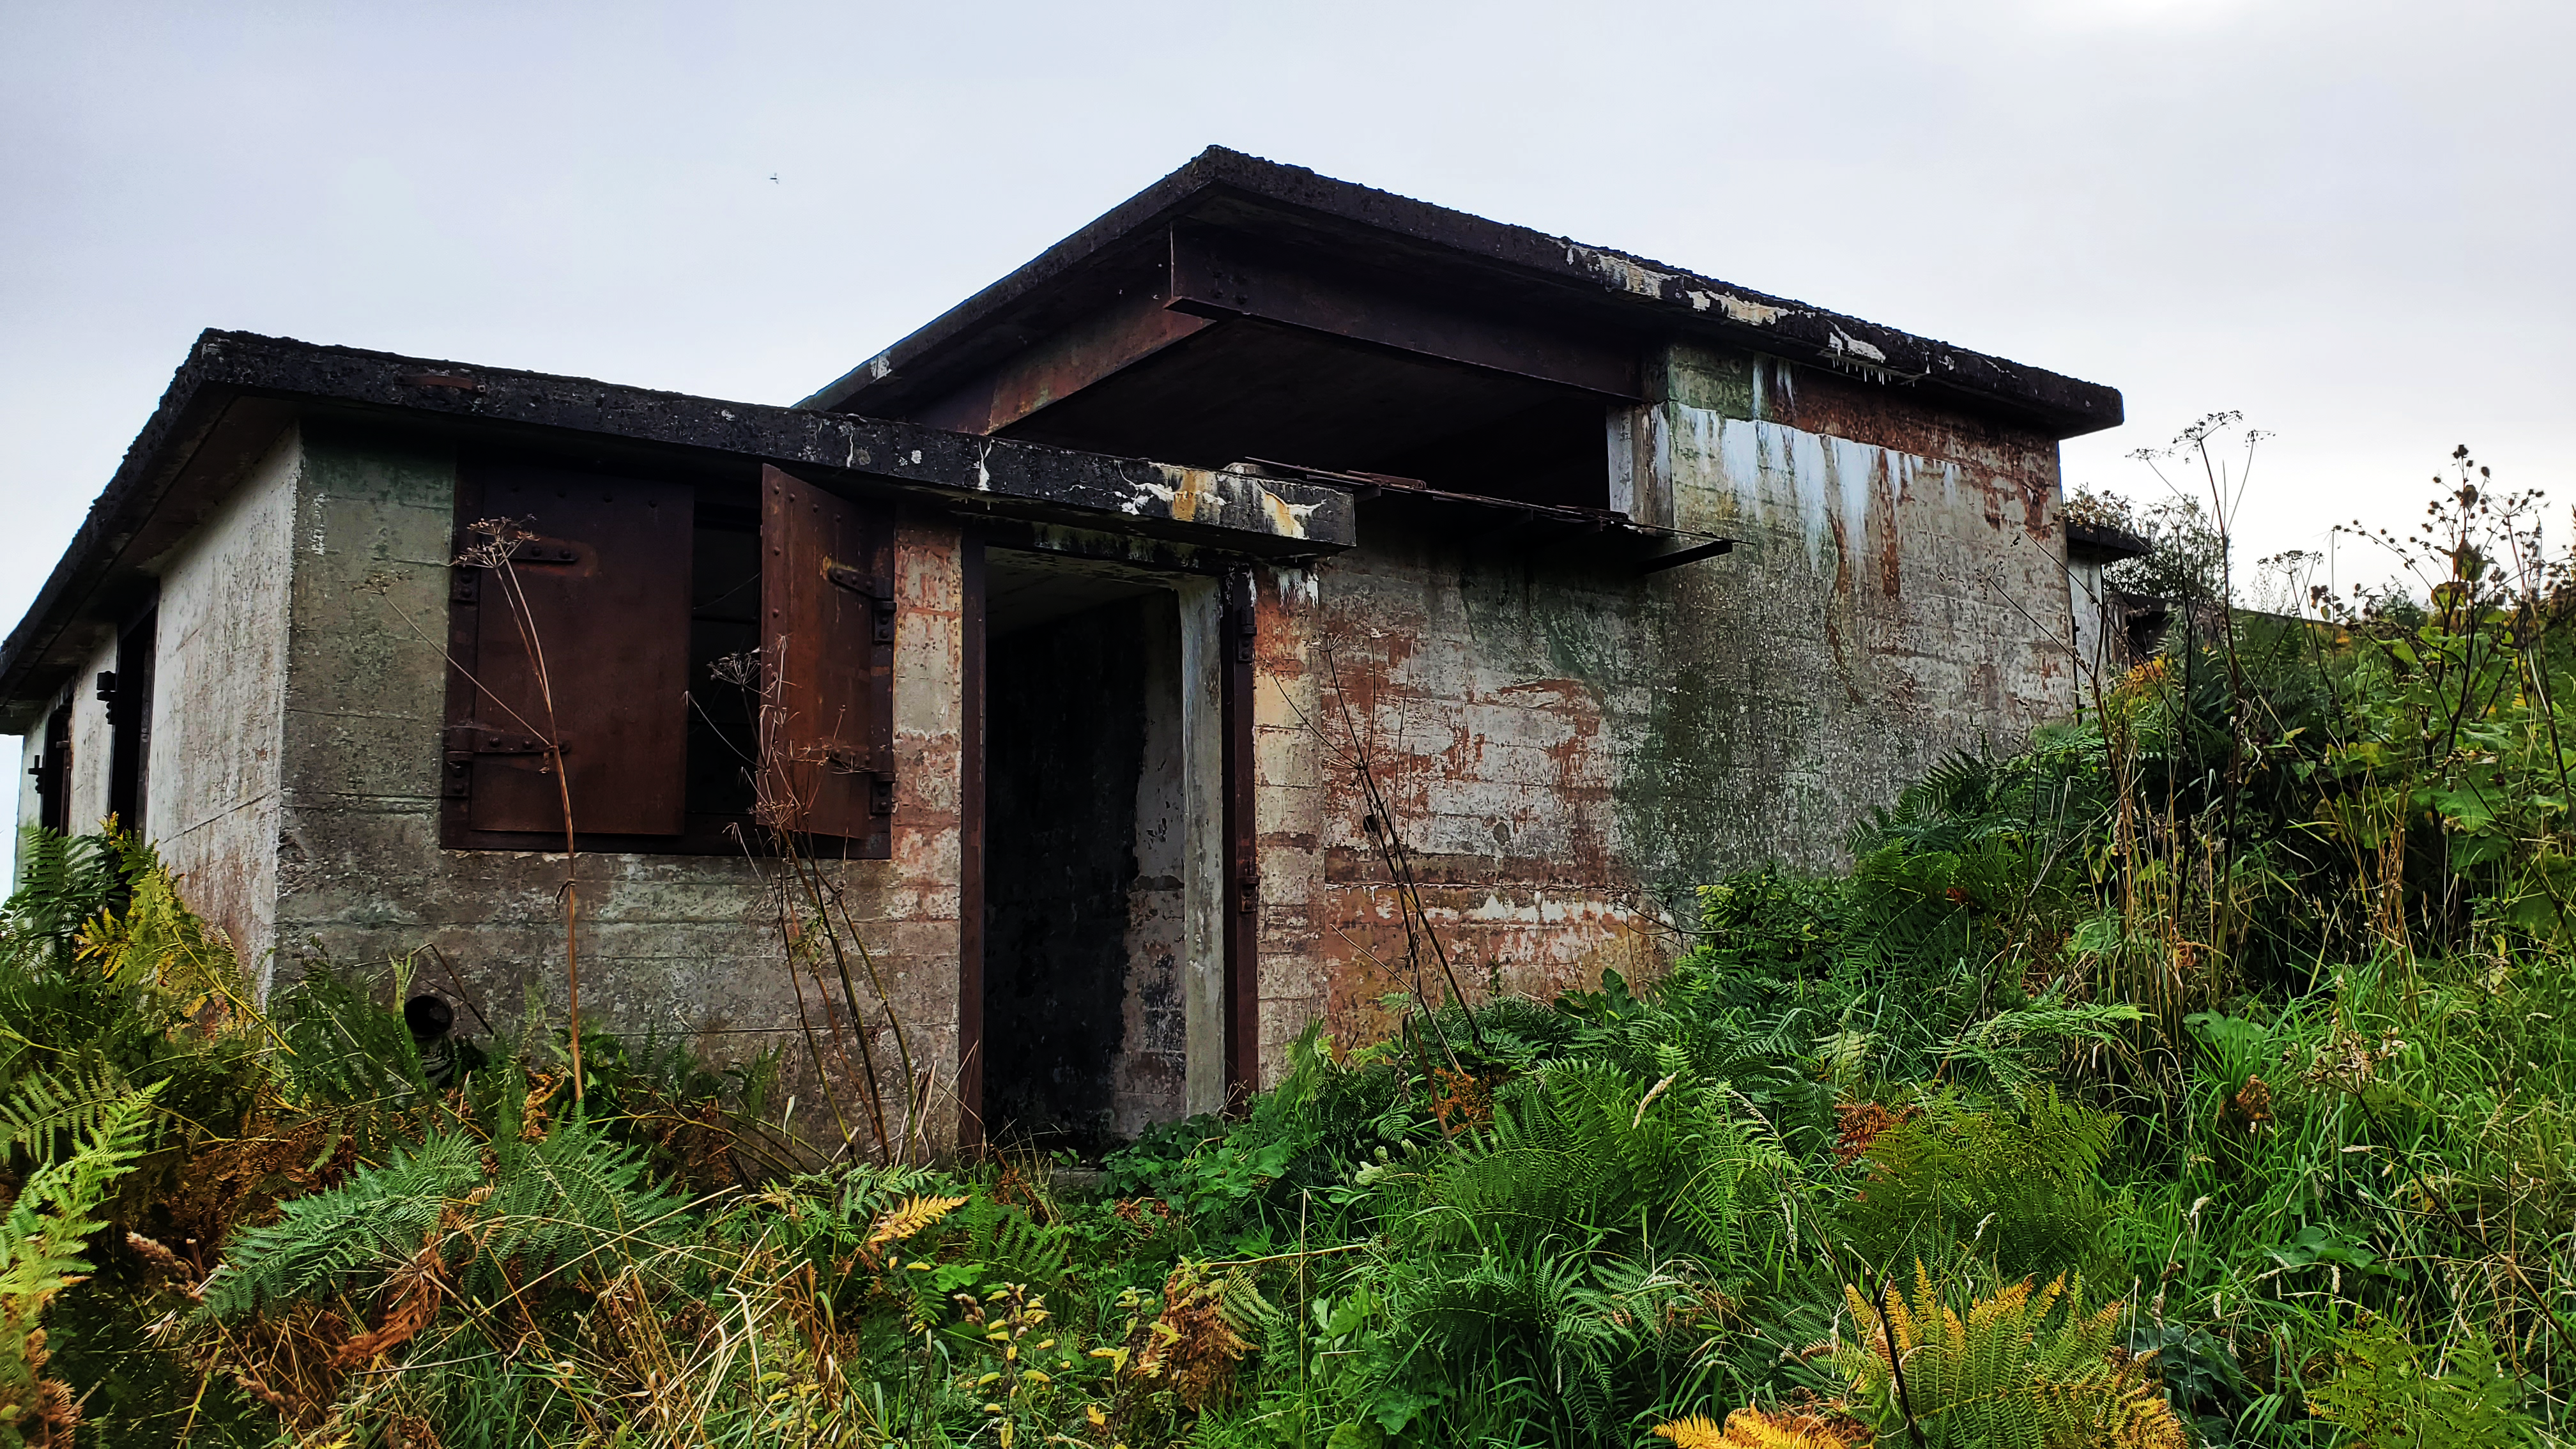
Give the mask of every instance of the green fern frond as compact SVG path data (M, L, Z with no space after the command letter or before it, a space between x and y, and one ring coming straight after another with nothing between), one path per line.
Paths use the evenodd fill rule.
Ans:
M0 1103L0 1161L21 1150L38 1163L53 1162L125 1104L129 1092L121 1075L105 1063L74 1063L56 1073L28 1072L15 1083L7 1100Z
M112 1187L149 1148L153 1124L153 1100L163 1085L124 1094L97 1114L81 1147L65 1160L48 1165L31 1176L0 1224L0 1296L22 1329L31 1327L44 1302L89 1270L83 1255L87 1239L107 1224L93 1215L108 1201Z
M463 1134L440 1134L411 1150L398 1151L385 1166L363 1170L343 1187L283 1202L279 1221L239 1235L204 1289L208 1314L220 1318L255 1311L268 1302L327 1296L347 1289L363 1276L389 1274L419 1249L451 1202L463 1198L482 1182L481 1145Z
M2111 1449L2186 1449L2185 1431L2144 1368L2144 1361L2113 1356L2119 1304L2084 1311L2081 1282L2061 1277L2038 1289L2028 1279L1969 1305L1964 1315L1951 1307L1918 1262L1914 1294L1888 1293L1877 1303L1854 1286L1844 1289L1853 1339L1824 1347L1849 1382L1854 1413L1876 1429L1881 1441L1919 1442L1931 1449L2058 1449L2111 1445Z

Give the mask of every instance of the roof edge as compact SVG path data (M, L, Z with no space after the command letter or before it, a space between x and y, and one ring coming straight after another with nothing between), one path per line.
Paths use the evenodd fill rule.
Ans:
M2119 390L1722 281L1617 249L1593 246L1213 145L1021 267L979 291L801 401L800 406L838 410L857 403L871 387L910 368L986 320L1105 249L1182 213L1204 194L1221 188L1311 217L1396 235L1426 247L1555 282L1573 296L1657 307L1685 331L1715 334L1756 351L1907 383L1925 382L2044 421L2060 439L2116 426L2125 419Z
M152 531L172 528L178 483L200 492L233 487L239 471L190 468L228 408L246 398L359 411L516 436L581 436L660 448L703 461L764 462L910 493L981 513L1099 525L1252 555L1295 557L1335 552L1356 542L1355 514L1347 492L1311 482L1254 478L799 408L728 401L563 376L421 358L210 329L199 337L24 615L0 644L0 729L20 730L59 682L34 691L29 684L67 633L90 618L121 570L135 574L166 545Z

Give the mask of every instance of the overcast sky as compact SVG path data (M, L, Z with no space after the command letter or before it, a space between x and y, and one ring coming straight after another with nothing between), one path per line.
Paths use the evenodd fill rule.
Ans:
M2318 547L2335 519L2404 520L2452 445L2468 441L2505 481L2576 503L2569 332L2576 233L2576 6L2559 3L1990 0L1661 5L1028 5L114 4L4 2L0 15L0 623L17 619L200 328L224 327L768 402L792 402L1213 143L1659 260L2124 389L2130 425L2067 445L2068 482L2155 494L2130 452L2217 408L2269 429L2243 519L2254 548Z

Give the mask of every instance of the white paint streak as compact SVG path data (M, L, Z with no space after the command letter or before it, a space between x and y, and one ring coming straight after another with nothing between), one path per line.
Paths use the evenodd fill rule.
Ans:
M1769 326L1789 315L1793 309L1758 302L1723 292L1710 294L1721 310L1730 320L1750 325ZM1693 293L1695 302L1701 294Z
M1568 264L1582 267L1611 285L1633 294L1653 298L1661 297L1664 284L1675 279L1672 275L1643 265L1629 258L1580 246L1568 244L1567 255Z
M1723 417L1708 410L1676 406L1672 411L1686 451L1705 461L1711 480L1734 498L1738 515L1769 529L1796 533L1811 569L1828 569L1838 526L1843 548L1856 553L1867 549L1875 501L1883 492L1893 509L1913 489L1916 470L1932 470L1942 482L1945 502L1956 500L1957 466L1945 461L1924 460L1875 445L1794 429L1775 423Z
M1860 339L1854 338L1835 326L1830 341L1834 351L1862 358L1873 363L1886 363L1886 354L1876 346Z

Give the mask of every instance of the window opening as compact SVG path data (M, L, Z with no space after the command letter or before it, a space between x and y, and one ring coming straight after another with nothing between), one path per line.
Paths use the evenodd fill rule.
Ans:
M145 817L149 768L157 609L148 611L120 637L115 671L101 677L99 695L107 704L111 735L109 808L124 829L142 836L148 827Z
M70 705L67 701L49 714L44 730L42 750L33 769L39 801L39 823L43 828L57 832L69 832L69 793L72 721Z
M583 849L643 853L733 853L767 844L753 822L758 770L792 757L807 772L798 819L820 853L883 859L891 843L892 513L766 468L758 481L696 483L585 472L507 459L475 459L461 473L457 502L458 554L473 560L453 571L442 841L451 848L561 850L566 786ZM762 658L759 695L722 661ZM784 640L786 692L770 687L768 650ZM493 525L507 526L507 572L497 566ZM564 779L554 775L554 741L560 740Z
M721 662L750 654L758 649L761 588L759 519L756 511L702 501L697 506L692 569L688 674L691 707L688 725L686 806L692 834L751 819L755 798L753 778L757 749L754 701L745 686L718 674Z

